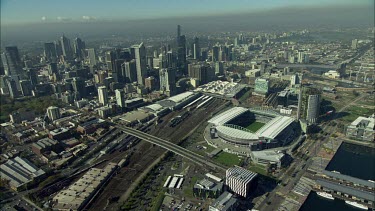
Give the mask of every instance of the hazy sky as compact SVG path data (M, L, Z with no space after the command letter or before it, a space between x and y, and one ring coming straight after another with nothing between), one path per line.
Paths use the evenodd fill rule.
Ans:
M81 21L106 20L129 20L157 18L176 16L214 15L267 10L278 8L293 7L300 7L349 6L361 6L366 5L373 6L373 0L0 0L1 4L1 24L26 23L51 22L62 21L60 22Z

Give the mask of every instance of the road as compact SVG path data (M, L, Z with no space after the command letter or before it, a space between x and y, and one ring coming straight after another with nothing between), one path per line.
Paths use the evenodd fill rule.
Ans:
M125 132L138 138L159 146L163 148L171 151L177 154L202 166L206 166L211 168L215 170L219 170L223 171L227 170L225 168L208 160L202 156L184 148L175 144L165 140L157 137L132 128L127 127L123 126L117 125L117 127Z

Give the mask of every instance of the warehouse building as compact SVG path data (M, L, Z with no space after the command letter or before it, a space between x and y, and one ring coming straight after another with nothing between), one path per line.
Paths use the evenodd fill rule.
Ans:
M365 118L367 117L358 117L357 119L350 124L347 128L346 135L347 137L365 141L374 141L375 130L374 129L375 118L373 117Z
M10 187L14 190L18 191L21 190L25 189L29 184L42 178L45 174L43 170L38 168L33 164L27 160L23 158L19 157L15 157L14 159L10 159L5 163L0 166L0 175L1 179L9 180Z
M56 210L82 210L90 200L99 188L109 179L113 172L117 168L117 164L113 163L109 163L104 169L92 168L88 171L77 181L68 187L68 188L61 191L53 198L53 208Z

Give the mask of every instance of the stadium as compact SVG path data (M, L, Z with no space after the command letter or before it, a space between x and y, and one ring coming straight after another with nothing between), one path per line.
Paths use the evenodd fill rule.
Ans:
M298 125L295 122L293 118L287 116L283 116L275 112L267 110L262 110L239 107L234 107L213 117L208 121L210 129L210 134L211 138L220 138L223 142L228 143L236 147L246 147L253 151L286 146L296 137L298 130L295 130Z

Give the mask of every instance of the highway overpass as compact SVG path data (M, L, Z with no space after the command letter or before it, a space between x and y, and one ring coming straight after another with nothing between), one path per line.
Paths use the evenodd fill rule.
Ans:
M118 125L116 125L117 128L128 134L136 137L140 139L151 143L156 145L173 152L201 166L209 167L210 169L218 171L224 171L227 169L226 168L213 162L202 156L184 148L180 146L163 139L157 137L132 128L127 127Z

